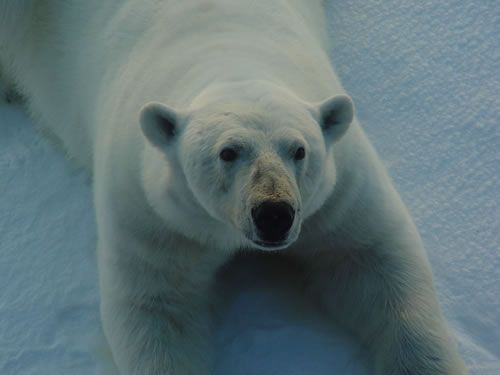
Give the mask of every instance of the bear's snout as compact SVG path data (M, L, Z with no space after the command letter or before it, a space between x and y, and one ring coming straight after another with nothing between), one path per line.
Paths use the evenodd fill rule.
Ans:
M258 231L258 234L262 242L272 244L283 242L286 238L289 231L293 224L295 216L295 209L288 203L284 202L264 201L256 207L252 209L252 219Z

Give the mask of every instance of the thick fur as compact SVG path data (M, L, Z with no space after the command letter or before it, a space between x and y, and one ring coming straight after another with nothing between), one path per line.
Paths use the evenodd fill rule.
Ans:
M265 200L286 201L295 211L294 223L285 242L278 247L306 267L305 284L331 313L332 319L359 337L372 353L375 374L459 375L467 373L438 306L429 263L414 224L356 119L352 119L352 106L327 58L321 1L301 0L185 0L144 1L0 0L0 61L27 99L32 116L61 140L69 155L93 172L98 231L98 252L103 326L116 363L122 374L204 375L210 373L210 305L213 301L212 284L216 270L239 249L261 248L251 217L254 206ZM222 147L237 147L238 159L232 162L220 161L219 154ZM298 146L306 149L304 160L293 160Z

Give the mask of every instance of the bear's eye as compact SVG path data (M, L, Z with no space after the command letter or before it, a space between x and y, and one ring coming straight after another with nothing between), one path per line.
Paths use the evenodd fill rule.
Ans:
M299 147L296 151L294 157L295 160L297 161L301 160L305 158L305 151L304 147Z
M224 148L220 153L219 155L220 159L226 162L231 162L237 159L238 155L237 151L231 148Z

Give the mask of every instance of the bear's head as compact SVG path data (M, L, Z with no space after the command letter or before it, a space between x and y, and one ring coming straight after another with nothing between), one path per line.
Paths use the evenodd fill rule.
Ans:
M162 218L189 237L204 238L222 247L247 246L268 250L286 248L298 238L303 221L321 207L335 186L336 172L332 149L348 128L353 118L353 106L350 98L344 95L335 96L318 103L306 103L288 91L270 83L252 81L218 85L204 91L194 100L189 108L177 110L160 103L151 103L144 106L141 112L141 125L143 133L155 151L149 151L150 156L146 162L157 166L145 166L149 172L145 174L145 188L150 204Z

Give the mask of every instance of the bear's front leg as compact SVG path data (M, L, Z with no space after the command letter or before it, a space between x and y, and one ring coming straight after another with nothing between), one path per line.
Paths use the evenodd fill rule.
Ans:
M421 248L415 248L414 244L407 244L405 248L382 249L376 246L359 249L350 248L345 251L323 251L309 259L308 278L314 294L318 296L339 324L358 336L373 356L375 375L462 375L468 373L440 310L432 283L430 267Z
M211 333L210 305L211 283L216 266L198 249L189 249L149 248L125 235L118 248L116 242L99 240L99 264L101 299L101 315L103 328L112 352L115 363L122 375L205 375L210 373L211 361L210 345ZM148 258L155 252L160 253L155 262L150 262L156 257Z

